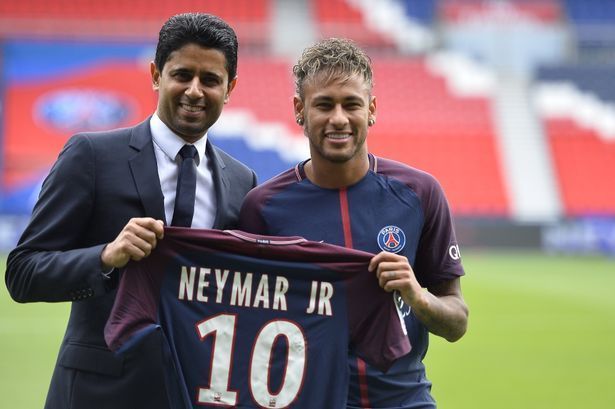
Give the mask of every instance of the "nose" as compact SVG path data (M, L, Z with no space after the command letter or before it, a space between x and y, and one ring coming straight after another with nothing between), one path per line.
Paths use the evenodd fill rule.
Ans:
M196 78L193 78L185 92L185 93L188 97L192 99L196 99L200 98L204 95L200 86L200 81L198 77L194 77Z
M330 121L333 126L337 128L341 128L345 127L348 122L348 118L343 108L340 104L336 104L331 114Z

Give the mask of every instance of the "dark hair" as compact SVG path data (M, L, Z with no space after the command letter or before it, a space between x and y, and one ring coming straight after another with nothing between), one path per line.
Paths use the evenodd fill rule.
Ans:
M230 81L237 76L237 62L238 42L235 32L225 21L214 15L203 13L185 13L172 16L166 21L160 30L154 62L157 68L161 73L170 54L188 44L196 44L203 47L219 50L224 54L226 61L226 67Z
M337 78L346 79L355 75L361 76L365 81L370 92L373 86L371 60L368 55L351 40L340 38L330 38L321 41L305 49L293 69L295 80L296 93L303 99L303 84L312 80L320 73L326 73L328 79Z

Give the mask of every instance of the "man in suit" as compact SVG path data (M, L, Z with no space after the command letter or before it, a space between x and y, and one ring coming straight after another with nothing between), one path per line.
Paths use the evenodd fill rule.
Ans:
M254 172L211 144L206 132L216 121L236 84L237 38L232 28L215 16L197 13L175 15L162 26L151 70L153 88L159 94L156 112L143 122L133 127L105 132L77 134L68 141L45 181L30 221L17 246L9 255L5 280L11 296L18 302L51 302L72 301L71 312L46 401L46 408L168 408L159 349L159 333L150 337L138 348L122 356L115 356L105 345L103 330L115 297L115 287L121 269L128 261L146 258L162 237L164 224L223 229L235 227L243 197L257 183ZM190 195L176 189L183 164L187 164L196 183ZM187 197L192 209L180 211L174 206ZM187 163L182 153L186 148L197 155ZM182 211L183 221L174 223Z

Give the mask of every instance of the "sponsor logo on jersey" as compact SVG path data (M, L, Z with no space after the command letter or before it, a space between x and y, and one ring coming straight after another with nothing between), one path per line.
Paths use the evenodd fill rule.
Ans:
M454 244L450 246L448 252L450 257L454 260L458 260L461 258L459 246L456 244Z
M406 243L406 239L405 234L399 227L395 226L386 226L379 231L377 240L378 242L378 246L384 251L392 252L393 253L397 253L403 249Z
M34 108L36 120L61 132L92 131L101 130L118 127L126 123L135 113L135 103L127 97L113 92L90 89L64 89L45 94L39 98Z

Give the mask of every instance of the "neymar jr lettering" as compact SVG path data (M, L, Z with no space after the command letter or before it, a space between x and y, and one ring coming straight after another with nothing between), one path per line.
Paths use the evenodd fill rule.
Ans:
M244 307L268 309L287 311L287 303L286 294L289 289L289 281L285 276L262 274L257 279L253 273L206 267L188 266L181 266L178 296L179 300L221 304ZM300 300L308 300L305 313L327 316L333 316L331 300L334 294L333 285L329 282L312 280L310 288L309 298L299 297ZM211 299L206 293L211 284L215 285L216 291L215 298ZM228 287L231 291L224 291Z

